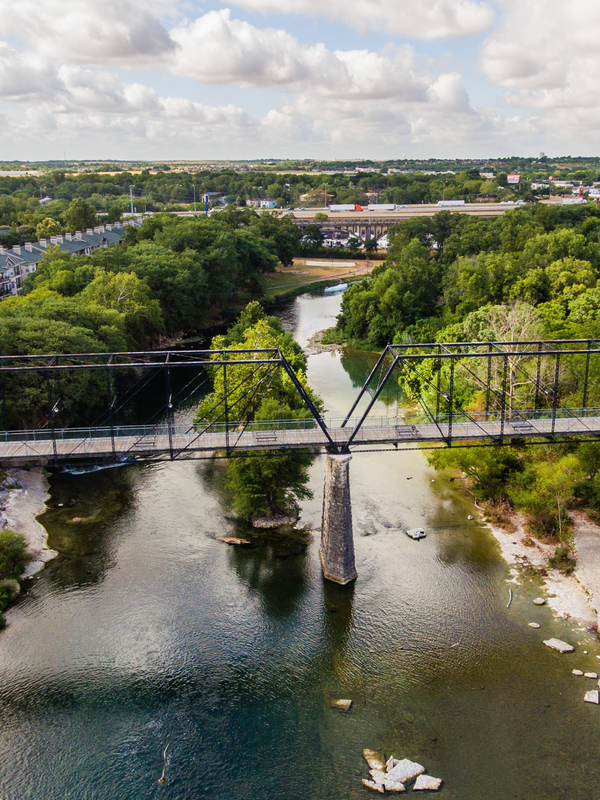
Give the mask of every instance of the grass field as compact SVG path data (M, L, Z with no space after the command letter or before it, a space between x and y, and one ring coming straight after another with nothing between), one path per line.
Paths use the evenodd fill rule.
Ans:
M272 275L266 278L266 297L272 297L312 283L328 280L350 280L362 277L370 273L377 264L382 263L382 259L376 260L353 261L350 257L342 263L320 257L313 258L296 258L292 267L281 267ZM317 261L318 265L310 264ZM349 266L350 262L354 266Z

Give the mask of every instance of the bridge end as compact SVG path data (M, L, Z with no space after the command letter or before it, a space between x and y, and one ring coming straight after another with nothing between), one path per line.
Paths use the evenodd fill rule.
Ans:
M320 556L324 577L329 580L344 586L357 578L355 560L349 475L350 453L342 455L327 455L323 502L323 508Z

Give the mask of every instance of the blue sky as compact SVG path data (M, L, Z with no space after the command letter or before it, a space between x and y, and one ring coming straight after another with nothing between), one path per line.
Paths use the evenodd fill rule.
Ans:
M600 27L600 3L589 0L421 0L249 0L193 2L170 0L77 0L0 0L0 142L4 159L71 158L161 158L165 159L318 158L480 157L516 154L594 154L597 122L598 64L596 33Z

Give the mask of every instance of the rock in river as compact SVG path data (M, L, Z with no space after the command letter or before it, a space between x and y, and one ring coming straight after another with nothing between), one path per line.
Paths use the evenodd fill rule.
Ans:
M580 670L576 669L573 669L572 672L573 675L578 676L583 676L584 673Z
M386 771L389 772L399 763L397 759L396 759L392 756L391 755L386 764Z
M400 760L387 775L386 781L390 781L402 783L409 783L425 771L425 767L415 762L413 762L407 759Z
M535 629L539 629L541 627L539 623L534 622L530 622L529 624L528 622L528 626Z
M352 705L353 701L349 699L340 699L336 700L331 700L331 707L342 712L347 713L351 710Z
M438 791L442 783L442 780L425 775L420 775L417 780L413 788L414 791Z
M544 640L544 644L548 647L557 651L561 653L566 653L573 652L575 648L571 645L555 638L552 638L548 640Z
M404 784L400 782L396 781L390 781L389 779L385 781L384 786L385 790L389 792L403 792L406 790Z
M380 785L384 784L386 780L386 773L381 770L370 769L370 773L372 778L374 782Z
M598 674L594 672L588 672L584 674L586 678L595 679L597 680L598 678Z
M584 702L591 703L599 705L600 703L600 690L593 690L586 693L584 697Z
M541 606L546 605L546 601L544 598L538 597L533 600L533 604L536 605Z
M384 771L385 769L385 763L382 751L377 751L366 749L363 750L363 755L369 766L372 769Z
M364 786L372 790L380 793L385 794L385 790L383 786L373 781L363 779L362 782Z

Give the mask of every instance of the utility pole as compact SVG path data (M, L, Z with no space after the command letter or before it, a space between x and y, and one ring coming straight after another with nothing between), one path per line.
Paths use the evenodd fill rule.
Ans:
M133 197L133 186L130 186L130 200L131 212L132 216L134 214Z

